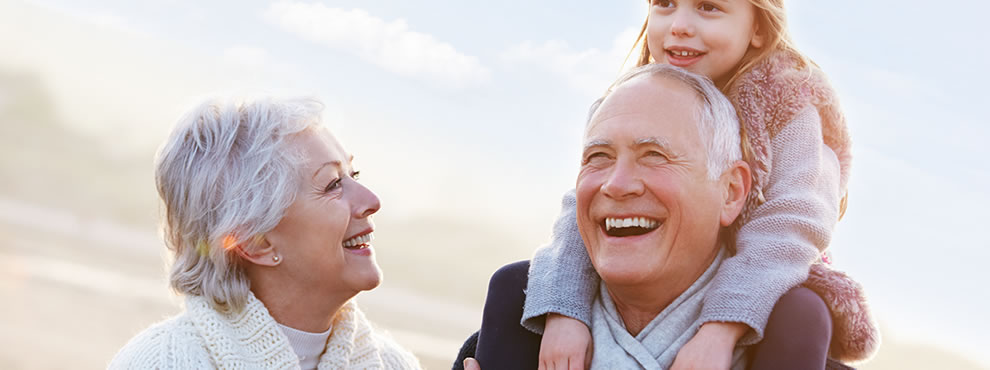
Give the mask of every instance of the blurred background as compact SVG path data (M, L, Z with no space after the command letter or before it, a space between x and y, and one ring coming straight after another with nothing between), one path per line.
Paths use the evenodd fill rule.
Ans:
M154 153L179 115L205 95L232 93L314 95L326 102L325 122L355 156L364 182L382 198L374 244L386 279L381 287L358 298L368 315L435 370L449 367L461 342L479 326L488 277L498 266L528 257L547 240L563 193L574 185L586 108L618 74L648 7L645 1L503 1L483 3L435 0L408 2L364 0L198 2L186 0L0 0L0 369L101 368L127 340L142 329L179 311L180 300L167 289L164 270L165 250L157 231L158 205L152 177ZM884 343L875 359L858 366L864 369L990 369L990 321L984 317L990 298L984 267L990 256L985 230L990 170L986 160L990 127L987 116L990 50L983 46L988 5L882 0L866 2L790 0L790 25L798 46L824 68L840 92L855 141L850 206L833 239L834 264L864 284L884 332Z

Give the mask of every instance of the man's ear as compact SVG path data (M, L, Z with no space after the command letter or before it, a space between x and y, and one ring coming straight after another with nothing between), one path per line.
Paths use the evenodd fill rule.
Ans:
M242 243L232 247L237 254L246 261L257 265L273 267L279 265L283 259L277 252L274 246L262 235L254 238L246 245Z
M720 220L721 226L726 227L732 224L741 212L744 206L750 190L752 180L748 164L744 161L738 160L733 163L722 175L722 184L724 187L725 195L720 216Z

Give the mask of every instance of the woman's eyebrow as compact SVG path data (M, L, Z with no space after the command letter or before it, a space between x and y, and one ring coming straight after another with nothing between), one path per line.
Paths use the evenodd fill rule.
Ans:
M341 167L341 163L338 159L333 161L329 161L324 163L315 171L314 172L313 178L315 179L323 169L329 166L332 166Z

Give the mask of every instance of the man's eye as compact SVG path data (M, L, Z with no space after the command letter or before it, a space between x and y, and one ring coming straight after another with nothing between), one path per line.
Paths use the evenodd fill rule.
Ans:
M649 152L645 153L645 157L648 157L652 159L659 160L666 160L668 159L666 155L662 153L655 151L647 151Z
M603 152L597 152L589 154L585 157L584 164L598 163L606 160L611 159L609 155Z

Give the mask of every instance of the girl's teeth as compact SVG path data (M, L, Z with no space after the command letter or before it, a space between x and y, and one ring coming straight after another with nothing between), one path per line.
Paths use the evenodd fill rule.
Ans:
M360 245L365 244L369 242L374 238L372 233L362 235L347 240L342 243L344 247L354 247Z

